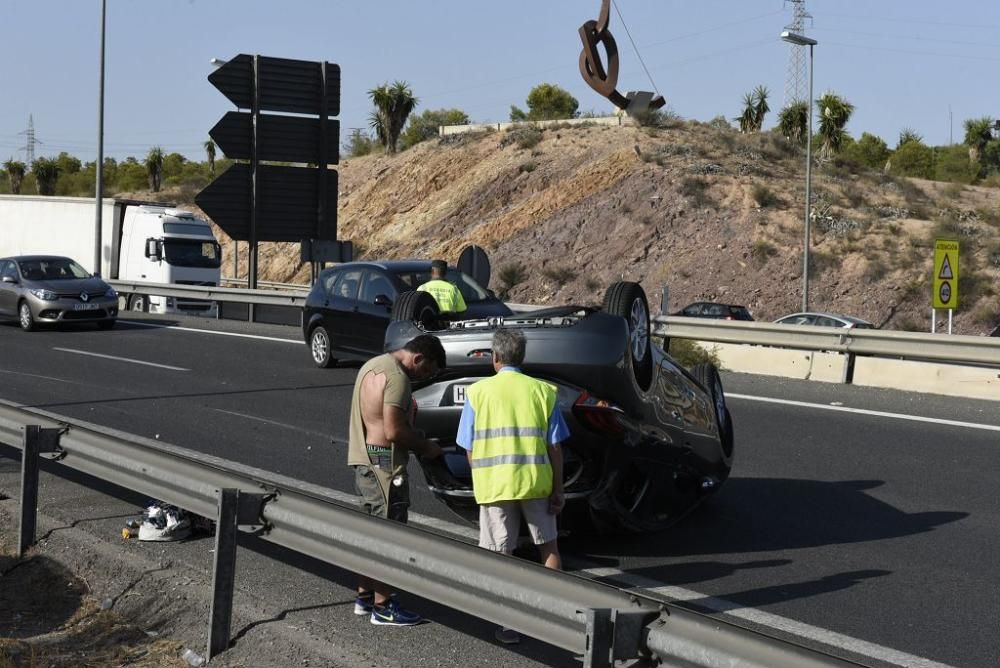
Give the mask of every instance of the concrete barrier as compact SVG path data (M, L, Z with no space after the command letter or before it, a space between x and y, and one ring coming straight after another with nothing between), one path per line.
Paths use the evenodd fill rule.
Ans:
M947 364L872 357L857 357L855 361L853 384L859 385L962 397L993 400L1000 400L1000 370Z
M730 371L836 383L847 382L848 356L836 353L786 349L762 346L721 343L706 341L695 341L698 345L717 354L720 363L723 368Z

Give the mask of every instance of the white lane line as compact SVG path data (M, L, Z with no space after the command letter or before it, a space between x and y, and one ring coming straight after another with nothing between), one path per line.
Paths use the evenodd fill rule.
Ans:
M215 335L228 336L251 339L271 341L301 345L306 343L302 340L288 339L276 337L210 330L177 326L153 324L136 321L118 319L121 322L141 327L165 329L187 332L211 334Z
M771 628L814 641L830 647L847 650L861 656L908 668L951 668L944 664L800 622L753 608L747 608L736 603L679 587L667 586L646 577L625 573L613 568L589 568L581 571L594 577L609 578L629 585L642 592L648 592L673 601L694 601L700 607L735 617L766 627Z
M190 369L167 365L149 362L128 358L119 357L91 352L73 349L57 347L53 347L53 350L61 351L76 354L95 357L136 364L178 371L189 371Z
M299 427L285 423L238 412L215 408L211 408L211 410L222 413L243 418L257 421L303 433L316 436L320 436L324 438L329 438L329 434L322 433Z
M725 397L754 401L841 412L904 420L975 429L1000 432L1000 426L993 425L911 415L821 404L774 398L739 394L726 392Z
M89 387L90 385L86 383L82 383L60 378L42 375L3 369L0 369L0 373L22 376L58 382L68 384L80 385L82 386Z

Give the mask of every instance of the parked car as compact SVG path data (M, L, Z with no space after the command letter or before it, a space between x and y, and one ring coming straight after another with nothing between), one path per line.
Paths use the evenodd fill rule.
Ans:
M691 304L671 315L690 317L696 317L731 320L752 321L754 320L753 316L745 306L724 304L711 302L697 302Z
M94 322L102 329L111 329L115 324L118 313L118 296L115 290L97 276L92 275L76 262L68 257L44 255L26 255L0 258L0 317L16 318L24 331L32 331L40 325L70 322Z
M386 331L399 296L430 280L430 260L348 262L323 271L309 294L304 308L303 334L315 364L323 369L334 366L342 358L365 359L383 352ZM468 307L464 317L475 318L510 315L512 311L491 292L457 269L449 268L446 278L459 288ZM424 317L437 317L436 304L428 293L418 292L419 305L427 309L434 306L433 316L428 309Z
M491 362L492 335L497 328L517 328L525 334L527 345L523 371L557 386L557 401L572 434L563 445L566 507L559 520L562 529L605 532L641 532L663 529L691 510L697 503L720 488L729 475L734 456L734 430L719 374L714 366L702 363L689 372L651 342L648 302L640 285L623 281L608 288L602 308L570 305L498 318L483 318L458 322L437 322L417 305L419 292L401 295L386 335L386 349L393 350L421 333L432 332L440 338L447 354L447 368L431 381L414 385L418 427L441 444L446 456L431 462L420 460L430 491L455 512L472 521L478 518L467 457L454 440L468 385L494 373Z
M800 312L784 316L774 322L778 324L805 325L846 328L867 329L875 329L875 325L862 319L841 314L814 312Z

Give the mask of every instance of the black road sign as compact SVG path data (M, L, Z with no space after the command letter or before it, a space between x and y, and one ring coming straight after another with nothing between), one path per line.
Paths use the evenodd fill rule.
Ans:
M487 288L489 284L491 273L491 266L486 252L480 247L476 245L469 245L461 252L457 267L461 271L470 276L483 287Z
M321 64L317 62L258 56L260 110L310 114L319 114L322 96L320 72ZM240 109L251 109L253 89L253 56L240 54L209 75L208 80ZM340 109L340 66L332 63L326 63L327 116L338 116Z
M303 239L301 243L300 258L303 263L310 262L322 263L333 262L339 263L344 262L349 262L353 260L353 243L349 241L315 240L310 239Z
M316 169L265 165L259 165L257 173L257 237L262 240L298 242L308 238L335 239L337 212L338 173L334 170L327 170L326 196L326 218L320 230L317 220L317 203L319 199L319 186ZM231 237L237 240L249 240L249 225L251 209L251 190L250 165L238 163L231 166L195 197L196 204Z
M257 131L257 159L267 161L309 163L318 164L320 160L320 119L297 116L261 115ZM239 160L251 159L252 114L233 111L226 114L208 133L226 157ZM328 118L326 137L327 152L326 157L327 164L337 164L339 160L339 121Z

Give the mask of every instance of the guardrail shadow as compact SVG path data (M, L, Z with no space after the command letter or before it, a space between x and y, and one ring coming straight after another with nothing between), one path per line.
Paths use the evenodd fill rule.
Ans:
M566 548L596 557L725 555L788 550L873 541L907 536L931 531L935 528L967 517L970 513L957 511L936 511L908 513L869 495L866 491L886 484L879 480L827 481L767 478L731 478L717 496L706 501L701 507L667 531L650 535L616 537L613 542L605 538L580 536L568 538Z

